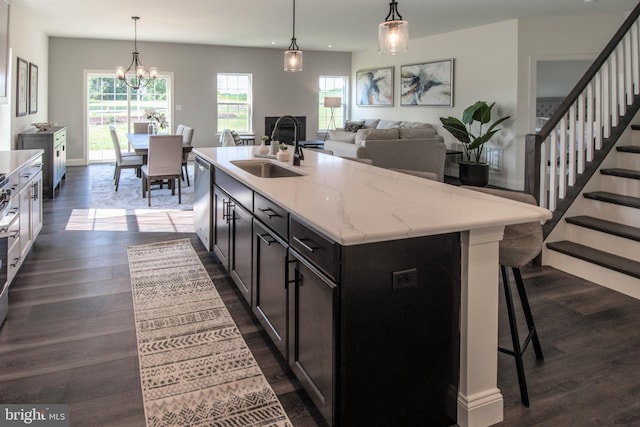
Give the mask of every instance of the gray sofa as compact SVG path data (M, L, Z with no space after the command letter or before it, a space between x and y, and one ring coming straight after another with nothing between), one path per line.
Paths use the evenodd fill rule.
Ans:
M359 159L369 159L373 165L385 168L433 172L437 175L439 181L443 181L446 152L446 147L442 136L437 135L435 128L431 125L426 123L374 119L355 122L346 121L345 128L329 132L329 137L325 142L324 148L331 151L337 156Z

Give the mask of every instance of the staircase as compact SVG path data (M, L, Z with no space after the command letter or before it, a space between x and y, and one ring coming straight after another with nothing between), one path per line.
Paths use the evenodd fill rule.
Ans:
M543 252L543 263L631 296L640 299L640 127L632 125L629 131L622 134L616 146L603 161L599 170L591 178L581 195L566 212L563 218L546 239L546 248Z

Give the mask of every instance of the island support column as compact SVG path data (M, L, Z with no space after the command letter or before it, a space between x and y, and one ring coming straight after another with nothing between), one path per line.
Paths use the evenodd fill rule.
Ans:
M460 380L458 396L457 422L460 427L484 427L503 421L503 397L497 385L498 306L499 276L499 242L502 238L504 226L461 232L461 312L460 335Z

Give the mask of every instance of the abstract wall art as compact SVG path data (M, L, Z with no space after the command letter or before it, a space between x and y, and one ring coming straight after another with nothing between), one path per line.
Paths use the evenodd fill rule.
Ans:
M401 106L453 106L453 81L454 59L442 60L401 66Z

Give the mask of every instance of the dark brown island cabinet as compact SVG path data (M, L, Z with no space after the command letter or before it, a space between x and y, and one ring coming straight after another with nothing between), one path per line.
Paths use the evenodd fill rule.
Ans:
M460 364L460 233L453 233L345 246L336 243L299 217L202 158L196 156L196 162L212 174L196 174L196 189L201 176L210 191L198 191L194 203L194 218L212 217L211 225L195 224L203 243L214 252L226 268L255 315L330 426L455 426Z
M43 194L50 199L54 198L55 192L65 177L66 173L66 127L54 126L47 130L41 131L34 129L18 134L17 149L40 149L44 150L44 159L42 168L43 176Z

